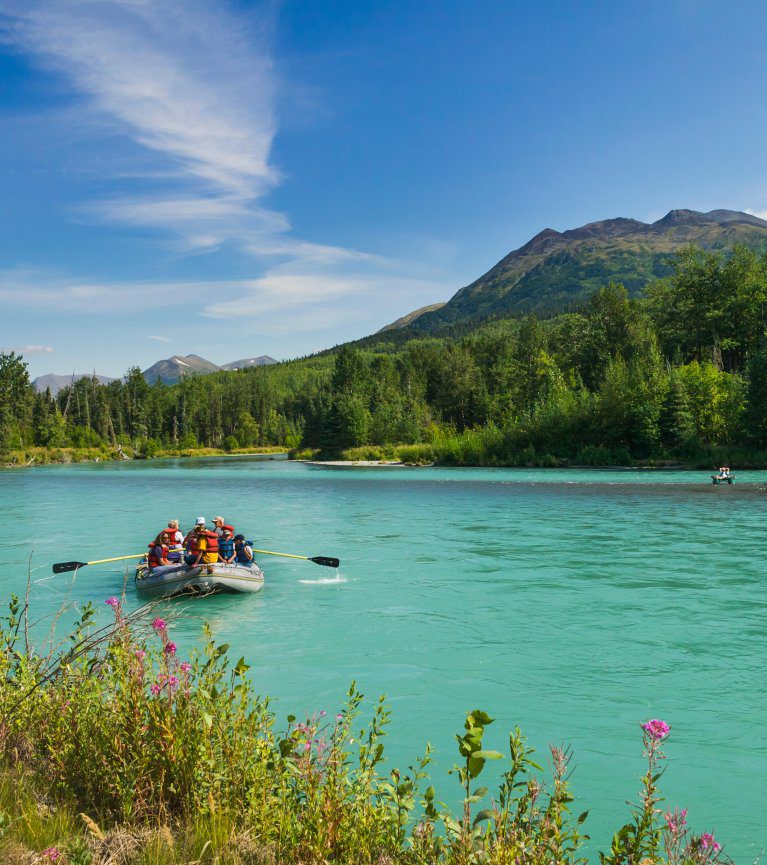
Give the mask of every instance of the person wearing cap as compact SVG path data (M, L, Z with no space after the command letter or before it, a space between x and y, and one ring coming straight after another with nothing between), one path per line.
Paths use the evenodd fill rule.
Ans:
M243 534L238 534L234 536L235 558L236 563L249 566L253 564L254 560L253 550L251 544L247 542Z
M204 518L200 517L197 521L195 526L193 542L194 551L194 558L188 563L190 567L194 567L202 563L207 565L219 562L219 539L216 532L207 530Z
M233 536L235 532L233 525L226 524L224 518L221 516L217 516L213 518L214 530L219 537L221 537L225 528L228 528Z
M219 560L228 564L235 562L235 546L231 528L225 524L222 528L222 534L218 542L218 550Z
M184 539L184 547L186 551L184 559L188 567L192 567L199 562L200 558L198 555L199 550L198 546L199 532L201 528L205 531L206 521L204 517L201 516L196 519L194 527L189 531Z

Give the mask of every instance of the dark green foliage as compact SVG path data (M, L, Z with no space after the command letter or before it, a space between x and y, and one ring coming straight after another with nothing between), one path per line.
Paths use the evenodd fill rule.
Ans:
M749 436L757 446L764 447L767 443L767 339L763 338L759 346L750 357L747 376L748 384L747 404L748 426Z

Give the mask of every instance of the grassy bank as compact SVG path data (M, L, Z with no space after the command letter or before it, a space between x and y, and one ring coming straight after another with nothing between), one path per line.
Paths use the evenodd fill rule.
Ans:
M0 455L0 466L13 467L52 464L64 464L86 462L102 462L140 459L209 457L242 454L277 454L287 453L287 449L279 446L257 446L228 449L203 447L193 448L156 448L149 451L125 447L122 452L106 447L90 447L86 448L64 447L49 448L41 447L31 447L8 451Z
M47 642L37 649L28 643L26 612L14 598L0 634L0 861L7 864L57 862L61 865L172 865L199 863L238 865L350 863L376 865L536 865L587 862L582 852L589 815L570 813L569 749L550 748L548 773L541 768L518 728L503 737L488 730L494 720L480 709L470 712L456 738L459 746L452 779L429 780L429 749L407 769L385 768L384 741L389 712L382 700L368 709L354 685L339 710L278 722L266 699L255 695L244 659L231 663L225 646L208 645L187 659L179 656L170 623L141 610L126 616L118 598L106 600L109 623L97 623L93 608L87 608L69 641ZM689 830L683 813L661 813L657 780L669 727L655 719L644 723L640 731L647 763L636 805L602 857L603 865L654 863L689 865L725 861L718 840ZM489 762L501 767L499 786L491 795L479 779ZM463 802L457 813L442 803L448 784L459 785ZM504 751L489 750L492 742L506 740Z

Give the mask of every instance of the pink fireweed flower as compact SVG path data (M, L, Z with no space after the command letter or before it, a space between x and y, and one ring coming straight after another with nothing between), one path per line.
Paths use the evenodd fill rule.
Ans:
M343 718L343 715L339 713L340 714L336 714L335 718L336 722L340 722Z
M686 825L686 821L687 809L682 809L681 811L667 812L664 816L667 827L672 833L676 833L682 830Z
M157 618L152 622L152 626L155 631L160 632L166 630L167 624L165 620L161 618Z
M120 605L120 601L115 597L111 597L106 599L104 603L108 605L114 609L117 609Z
M167 684L169 689L173 689L177 687L179 683L179 679L175 676L172 675L167 677Z
M320 713L320 717L325 717L327 713L325 710L322 710Z
M310 751L312 746L311 743L312 742L307 742L306 744L305 742L304 749L306 751Z
M166 654L171 655L175 654L177 650L176 644L171 641L166 643L163 650Z
M62 854L57 847L49 847L42 851L41 855L46 858L52 863L56 863L62 858Z
M161 691L161 687L160 685L156 683L151 685L150 689L150 693L154 696L155 696L159 695Z
M136 651L135 649L134 656L139 660L143 660L146 656L146 651L141 649L137 649Z
M705 850L710 849L717 853L721 848L721 844L719 844L711 833L704 833L700 836L699 841L700 847Z
M191 663L187 661L180 663L180 670L185 673L191 671L192 667Z
M642 729L647 733L650 738L656 741L661 741L669 735L671 727L665 722L658 719L651 719L641 725Z

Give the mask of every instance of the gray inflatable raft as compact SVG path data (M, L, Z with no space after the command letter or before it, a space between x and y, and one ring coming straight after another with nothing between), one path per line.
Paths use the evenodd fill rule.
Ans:
M136 569L135 585L138 592L144 596L153 598L168 597L184 594L209 594L221 592L236 593L252 593L260 591L264 584L264 574L257 564L247 565L218 563L207 565L203 564L190 568L183 564L163 566L151 569L143 561Z

